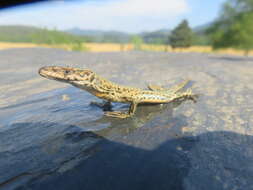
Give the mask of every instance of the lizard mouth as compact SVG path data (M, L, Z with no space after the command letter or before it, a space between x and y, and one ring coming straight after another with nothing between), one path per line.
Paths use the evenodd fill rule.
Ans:
M47 67L43 67L41 68L40 68L38 72L40 76L50 79L56 79L53 75L52 71Z
M48 78L48 72L47 67L43 67L41 68L40 68L38 72L40 76L41 75L43 77Z
M45 67L41 67L43 68L40 68L38 72L40 76L41 75L43 77L45 77L46 76L44 72Z

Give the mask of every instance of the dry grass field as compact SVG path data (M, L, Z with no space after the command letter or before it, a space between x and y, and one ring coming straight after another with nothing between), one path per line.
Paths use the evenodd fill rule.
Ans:
M17 48L24 48L37 47L37 46L36 44L28 43L14 43L4 42L0 42L0 50L4 49Z
M189 52L210 53L226 54L235 55L244 55L244 51L240 50L236 50L231 48L227 49L215 50L215 51L209 46L193 46L189 48L181 48L173 49L169 46L163 45L141 44L141 50L148 51L153 51L174 52ZM134 45L132 44L126 44L106 43L87 43L83 44L85 51L94 52L112 52L125 51L129 51L134 49ZM65 45L52 45L44 44L22 43L18 43L0 42L0 50L4 49L17 48L31 48L36 47L57 48L61 48L67 50L72 50L72 46L67 44ZM253 50L249 51L249 55L253 55Z

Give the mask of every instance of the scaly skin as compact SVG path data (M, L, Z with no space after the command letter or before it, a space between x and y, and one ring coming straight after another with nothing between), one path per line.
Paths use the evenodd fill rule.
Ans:
M137 105L142 103L157 104L168 103L176 100L185 99L191 99L195 102L195 97L189 89L185 92L179 92L189 81L185 81L175 86L170 89L165 89L161 87L148 85L149 90L145 90L119 85L103 78L99 76L92 71L87 69L82 69L66 67L53 66L49 66L40 68L39 73L42 76L46 78L68 83L74 86L87 91L92 94L109 102L115 102L130 103L130 108L127 113L121 112L105 112L105 115L115 117L122 118L126 118L131 116L135 113Z

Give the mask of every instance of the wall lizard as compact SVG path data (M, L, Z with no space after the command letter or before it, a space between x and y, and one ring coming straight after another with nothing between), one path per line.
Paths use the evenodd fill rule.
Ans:
M87 69L83 69L67 67L53 66L47 66L39 69L39 74L44 77L50 79L71 84L72 85L81 89L85 90L94 95L109 102L115 102L130 103L130 107L128 112L110 111L106 111L104 115L108 116L120 118L125 118L133 116L136 110L138 104L160 104L167 103L178 100L186 99L190 99L196 102L196 95L192 94L191 89L181 93L181 89L184 88L189 81L186 80L179 84L169 89L165 89L161 87L152 85L148 86L149 90L142 90L144 89L130 87L117 84L101 77L92 71Z

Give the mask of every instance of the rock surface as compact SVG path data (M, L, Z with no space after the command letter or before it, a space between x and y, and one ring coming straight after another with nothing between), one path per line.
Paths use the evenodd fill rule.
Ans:
M54 49L35 48L31 49L16 49L0 51L0 170L0 189L44 189L106 189L110 190L119 189L133 189L214 190L248 190L253 189L253 82L253 58L206 54L190 53L134 52L110 53L85 53L70 52ZM69 85L41 78L37 73L39 68L48 65L66 65L76 67L89 68L108 79L121 84L145 88L148 83L169 86L187 78L191 80L192 90L200 95L196 104L190 101L153 106L139 106L135 117L123 120L114 118L104 117L102 110L89 104L93 101L99 101L96 97ZM127 109L127 105L115 103L114 110Z

